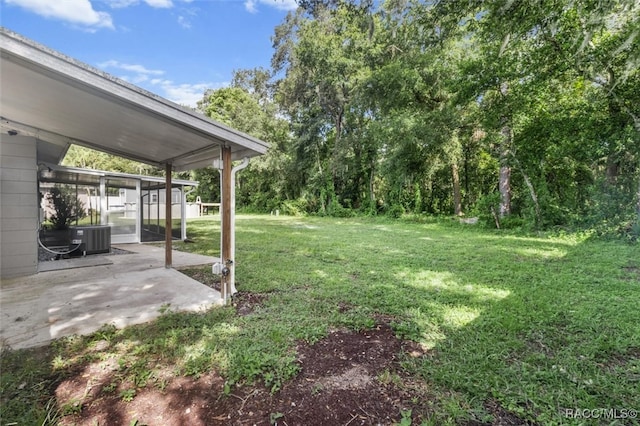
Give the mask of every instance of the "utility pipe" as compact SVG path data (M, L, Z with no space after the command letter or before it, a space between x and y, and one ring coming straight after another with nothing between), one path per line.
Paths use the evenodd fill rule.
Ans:
M241 163L233 167L231 171L231 198L230 202L231 214L230 241L230 258L233 262L230 266L230 272L228 280L231 296L237 292L235 285L235 205L236 201L235 194L235 179L236 173L244 169L248 166L250 161L248 157L244 157Z
M187 214L186 209L186 199L188 195L195 191L196 187L192 187L189 191L185 192L184 189L184 184L181 187L181 214L182 212L181 219L181 238L184 242L187 238L186 227L186 218Z

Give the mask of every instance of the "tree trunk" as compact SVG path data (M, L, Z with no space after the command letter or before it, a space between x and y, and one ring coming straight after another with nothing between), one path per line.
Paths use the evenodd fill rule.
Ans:
M525 183L529 190L532 201L534 204L535 213L536 217L536 225L539 226L541 225L541 212L539 203L538 198L533 185L531 181L525 171L520 166L520 170L523 176Z
M453 190L453 194L454 212L457 217L462 215L461 195L461 191L459 173L458 164L454 162L452 165L452 174Z
M341 109L335 116L335 138L332 156L331 165L332 178L333 188L338 188L338 170L341 166L342 158L342 148L341 144L343 113Z
M614 155L610 155L607 157L606 170L606 180L609 185L615 185L618 176L619 164L614 157Z
M501 132L502 138L500 148L499 165L500 163L499 178L500 204L499 209L499 215L501 219L511 213L511 193L510 182L511 174L510 159L511 137L511 129L509 125L504 125Z
M319 149L316 144L316 154L317 164L319 175L323 180L325 179L322 165L320 157L320 154ZM319 197L321 204L321 210L322 214L326 214L325 190L322 187L320 190Z
M500 167L499 174L499 188L500 196L499 217L503 218L511 213L511 190L510 186L511 170L510 164L512 137L512 130L510 124L510 117L503 116L501 120L502 121L501 138L499 158L499 163ZM508 83L502 83L500 89L502 96L506 98L509 88Z
M376 206L376 202L374 188L374 179L375 177L373 164L370 171L369 180L369 190L370 206L373 208L377 207Z

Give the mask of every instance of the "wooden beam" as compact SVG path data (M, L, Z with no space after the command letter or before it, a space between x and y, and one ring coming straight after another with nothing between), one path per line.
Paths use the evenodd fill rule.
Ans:
M232 167L231 154L231 147L221 147L222 158L221 195L221 231L222 235L221 248L221 260L223 264L232 269L233 265L228 265L226 262L232 258L231 247L231 196L232 189L231 184L231 171ZM224 286L221 290L222 297L226 303L230 295L230 290L227 284L227 280L223 280Z
M171 163L167 163L165 171L166 173L166 178L165 186L166 184L165 209L165 268L170 269L172 266L172 209L171 201L172 189L172 178L171 180L172 167Z

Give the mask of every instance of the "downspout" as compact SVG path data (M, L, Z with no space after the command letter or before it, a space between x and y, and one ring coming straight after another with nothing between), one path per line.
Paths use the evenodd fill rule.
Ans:
M187 240L186 225L186 218L187 214L186 209L186 200L187 196L196 190L196 187L192 187L189 191L185 192L184 189L185 185L182 185L181 188L181 232L182 241Z
M233 262L230 267L229 281L230 293L231 296L237 292L235 285L235 205L236 201L235 192L235 179L236 173L244 169L248 166L250 161L248 157L244 157L241 163L233 167L231 171L231 202L230 200L231 216L230 241L230 251L231 259Z

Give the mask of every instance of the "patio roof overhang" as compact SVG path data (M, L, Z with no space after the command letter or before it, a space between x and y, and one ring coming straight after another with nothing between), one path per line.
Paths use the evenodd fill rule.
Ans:
M207 166L220 157L221 147L230 148L232 160L264 154L268 147L267 143L214 121L201 114L162 98L154 94L25 38L5 28L0 28L0 104L1 128L6 131L38 137L38 161L60 163L70 144L77 144L156 166L170 165L174 171L181 171Z
M135 189L137 180L144 182L144 189L161 189L166 187L166 179L163 177L144 175L139 175L126 173L61 166L56 164L44 162L40 164L38 178L41 183L57 183L77 185L98 186L102 178L107 178L118 183L119 187L126 188ZM171 182L174 187L182 186L195 187L199 185L199 182L195 181L179 179L172 179Z
M264 154L268 148L267 143L214 121L202 115L37 43L0 26L0 129L11 134L21 134L37 138L37 162L59 163L72 143L157 166L165 166L167 198L171 195L171 171L183 171L212 165L215 159L222 170L222 194L221 247L222 257L233 264L233 186L232 161ZM171 268L171 241L170 232L166 232L165 267ZM171 228L171 205L166 203L166 230Z

